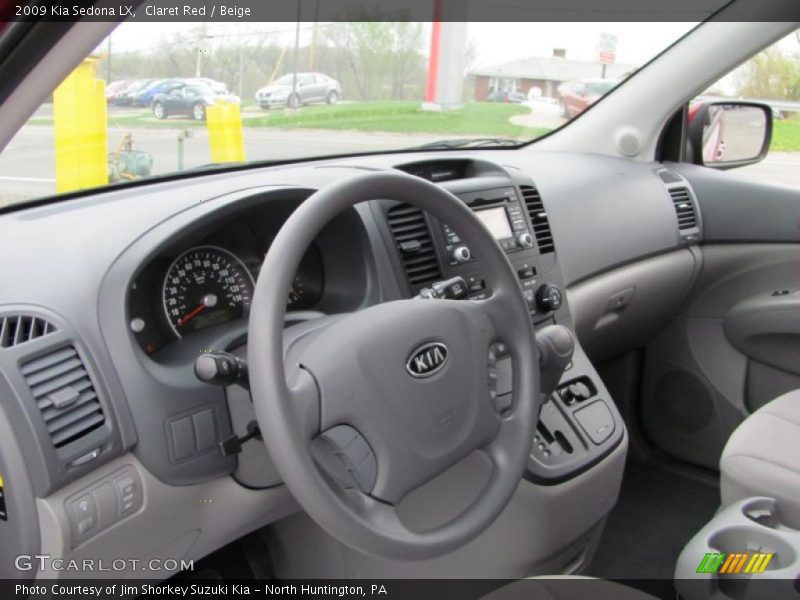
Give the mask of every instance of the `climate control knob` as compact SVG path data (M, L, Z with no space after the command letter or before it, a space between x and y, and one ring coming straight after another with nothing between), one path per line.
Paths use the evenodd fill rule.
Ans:
M452 257L455 262L462 264L468 262L471 258L471 252L467 246L463 245L458 246L452 250Z
M544 284L537 290L536 297L536 303L538 308L544 312L549 312L557 310L560 308L563 302L563 294L560 288L553 284Z
M522 232L517 237L517 241L521 248L531 248L533 245L533 239L532 235L528 232Z

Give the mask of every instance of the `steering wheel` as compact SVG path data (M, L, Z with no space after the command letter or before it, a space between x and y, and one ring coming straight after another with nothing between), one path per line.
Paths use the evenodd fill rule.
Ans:
M518 279L500 246L467 206L449 192L422 179L396 172L379 172L339 181L314 193L293 212L272 243L258 276L249 317L248 364L253 404L265 444L280 475L297 502L326 531L345 544L363 552L399 559L424 559L448 553L469 542L489 526L509 502L521 479L530 450L539 411L538 368L534 332ZM402 300L386 302L345 315L325 317L284 329L286 295L304 252L324 225L342 211L358 203L379 198L395 200L423 209L454 228L479 257L491 294L486 300ZM439 527L422 532L412 531L399 519L396 507L405 496L475 451L483 452L491 460L491 475L476 499L459 515ZM501 340L510 351L513 373L512 407L501 412L493 402L490 345Z

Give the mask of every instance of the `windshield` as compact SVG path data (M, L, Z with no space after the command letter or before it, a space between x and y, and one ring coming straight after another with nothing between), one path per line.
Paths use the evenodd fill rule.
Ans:
M294 159L418 148L506 147L526 143L567 125L696 24L692 23L541 23L376 22L224 23L128 22L120 24L49 96L0 155L0 206L67 192L232 163Z

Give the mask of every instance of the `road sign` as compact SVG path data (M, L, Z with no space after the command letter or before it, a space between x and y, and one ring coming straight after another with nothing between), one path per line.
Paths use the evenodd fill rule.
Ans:
M611 64L615 63L617 43L617 35L604 32L600 34L600 39L598 45L598 61L604 64Z
M615 60L615 54L612 52L600 51L598 57L600 63L607 64L614 64Z

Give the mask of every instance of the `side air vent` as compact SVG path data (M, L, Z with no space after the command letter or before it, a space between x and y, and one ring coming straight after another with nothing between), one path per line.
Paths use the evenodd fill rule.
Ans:
M677 217L679 230L691 229L697 226L697 220L693 202L689 193L689 190L685 187L675 187L668 190L674 205Z
M520 186L528 213L532 222L535 238L541 254L546 254L553 253L555 249L554 241L550 227L548 218L540 195L537 189L531 186Z
M683 181L683 178L675 172L670 170L667 169L659 171L658 175L661 180L666 184L679 183Z
M58 448L77 440L103 425L105 418L96 390L76 349L72 346L67 346L22 364L21 371L42 415L53 445Z
M0 348L9 348L44 336L56 331L56 327L51 323L41 318L28 315L12 315L0 317Z
M442 279L442 273L436 255L435 250L428 226L423 213L420 209L405 204L401 204L391 208L387 213L387 220L401 257L409 283L415 291L435 281Z

